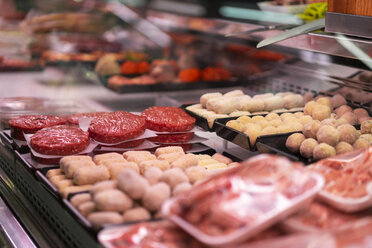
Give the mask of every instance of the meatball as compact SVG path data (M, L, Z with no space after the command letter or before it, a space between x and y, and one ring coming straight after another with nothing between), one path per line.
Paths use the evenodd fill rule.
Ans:
M325 106L328 106L330 110L333 110L333 105L331 99L332 98L326 97L321 97L317 99L316 102Z
M263 129L271 125L269 121L265 120L260 120L255 123L259 125L260 125L262 129Z
M179 195L185 192L190 190L191 188L192 190L192 185L190 183L186 182L179 184L173 189L172 195L175 196Z
M123 221L126 222L142 221L146 221L151 219L151 215L148 210L142 207L135 207L137 208L133 208L126 211L125 212L123 216Z
M358 120L355 115L351 112L347 112L345 113L340 117L345 119L347 120L349 124L354 125L356 125L358 121Z
M226 125L227 126L240 132L244 129L244 125L246 125L237 120L231 120L227 122Z
M306 115L310 115L311 117L314 108L318 105L315 101L310 101L307 103L306 104L304 108L304 114Z
M330 117L331 113L331 109L328 106L320 104L317 104L312 111L312 115L311 115L314 120L318 120L321 121Z
M372 133L372 120L366 120L368 121L364 121L361 125L361 133L363 134L367 134Z
M336 154L340 154L353 151L354 149L352 145L346 142L342 141L338 143L335 148L336 150Z
M287 125L291 130L295 132L297 131L301 131L303 128L303 126L300 122L296 121L292 121L294 122L287 123Z
M337 129L333 127L328 125L325 125L320 127L316 135L316 137L319 143L324 143L334 146L338 143L340 139L340 135Z
M270 121L280 118L278 114L276 113L270 113L266 115L265 118L267 121Z
M342 118L340 118L336 120L336 127L337 127L344 124L349 124L349 123L346 119Z
M338 117L340 117L344 114L348 112L351 112L352 110L352 108L351 107L346 105L343 105L339 107L335 110L335 114L336 113Z
M193 184L197 181L205 179L208 175L208 174L207 170L203 167L199 166L193 166L195 167L191 167L185 170L186 174L189 179L190 183Z
M323 125L329 125L335 127L336 127L337 123L337 120L333 118L328 118L321 121L322 126Z
M149 185L148 181L140 175L135 172L131 169L126 168L122 170L119 174L117 179L118 181L118 188L128 194L131 198L136 199L141 199L144 195Z
M354 115L356 115L358 119L361 117L366 117L366 116L368 117L369 116L368 111L362 108L358 108L353 110Z
M368 147L369 147L370 143L368 140L361 138L358 139L354 142L353 147L356 150L360 149L364 149Z
M164 172L160 179L161 182L164 182L168 184L172 189L177 185L184 182L188 182L189 181L188 178L184 172L179 168L173 168Z
M368 116L363 116L358 119L358 124L362 124L364 122L368 120L372 120L372 117Z
M355 127L349 124L344 124L342 125L337 127L337 129L340 135L340 141L342 141L346 142L350 144L352 144L356 141L357 137L357 135L356 131L357 131Z
M302 131L306 138L316 138L316 135L321 125L320 121L316 120L314 120L304 125Z
M287 140L286 142L286 146L290 151L294 153L298 153L301 145L304 140L306 139L304 135L300 133L295 133L291 135L290 135Z
M321 143L315 147L313 151L313 157L315 160L319 160L322 159L336 155L336 151L335 148L325 143Z
M295 95L287 95L283 97L284 105L285 108L289 109L297 107L303 107L304 105L304 101L303 96L298 94L293 94Z
M304 99L304 103L311 102L309 101L313 100L314 96L313 93L308 92L306 93L305 93L303 97Z
M364 139L371 143L372 143L372 134L362 134L364 135L360 135L359 139L360 137L360 139Z
M334 108L338 108L339 106L347 104L346 103L346 101L344 97L338 94L337 94L333 96L331 100L332 102L332 104Z
M306 158L310 158L312 157L314 148L318 145L318 143L315 139L311 138L307 138L309 139L305 139L301 144L300 148L300 152L301 156L305 157Z
M111 189L107 190L101 191L94 195L94 201L98 210L105 211L111 211L122 212L126 210L131 208L133 204L132 199L127 196L126 194L121 191L117 189Z
M304 116L305 116L303 112L297 112L293 114L293 116L299 119L300 118Z
M282 120L279 118L275 119L270 121L271 126L276 127L278 127L283 124Z
M160 168L156 167L151 167L147 169L144 174L144 178L152 185L158 182L160 179L163 173L163 172Z
M156 211L160 210L163 204L166 200L170 198L171 194L171 190L169 186L165 183L160 182L149 187L146 192L142 200L144 208L145 207L151 211Z

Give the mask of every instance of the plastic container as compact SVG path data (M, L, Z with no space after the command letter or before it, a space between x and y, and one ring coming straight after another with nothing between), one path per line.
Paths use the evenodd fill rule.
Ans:
M168 201L163 205L162 211L164 215L198 240L210 246L222 246L231 245L248 239L308 205L324 185L324 179L319 174L305 171L303 167L293 165L289 160L271 155L260 155L249 160L240 166L217 175L198 185L190 192ZM186 212L196 218L193 213L203 214L203 223L199 223L204 229L209 230L207 223L215 225L217 219L226 220L230 219L229 227L224 226L219 231L217 226L214 235L207 234L186 220L178 214L172 213L172 209L182 209L182 201L187 202L187 206L191 205L194 212ZM298 189L302 187L301 192L291 192L287 197L283 189ZM200 213L199 209L215 209L210 212ZM218 210L218 217L213 217L214 212ZM230 231L226 234L217 233L226 230ZM242 210L248 210L252 213L243 213ZM258 179L256 172L262 173ZM198 199L194 203L189 199ZM312 184L306 189L305 185ZM283 179L286 186L282 185ZM250 218L253 223L248 223ZM202 196L198 196L198 191ZM221 226L227 224L224 222ZM279 176L281 181L278 181Z

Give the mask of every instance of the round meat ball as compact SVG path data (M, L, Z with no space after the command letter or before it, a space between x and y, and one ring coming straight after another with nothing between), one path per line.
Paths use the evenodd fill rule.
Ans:
M314 108L318 105L315 101L310 101L307 103L306 104L304 108L304 114L306 115L310 115L311 117Z
M284 105L285 108L289 109L297 107L303 107L304 105L304 101L303 96L298 94L293 94L295 95L287 95L283 97Z
M358 121L355 115L351 112L348 112L344 114L340 117L345 119L347 120L349 124L354 125L356 125Z
M131 208L133 204L132 199L127 196L126 194L121 191L117 189L111 189L107 190L101 191L94 195L94 201L98 210L105 211L112 211L121 212L126 211L126 210Z
M330 97L321 97L317 99L316 102L325 106L329 107L330 110L333 110L333 105Z
M349 124L349 122L344 118L340 118L336 120L336 127L337 127L344 124Z
M267 121L271 121L279 118L281 117L276 113L270 113L266 115L265 118Z
M305 116L303 112L297 112L293 114L293 116L299 119L300 118L304 116Z
M151 211L156 211L160 210L164 202L170 198L171 194L171 190L169 186L165 183L160 182L149 187L146 192L142 200L143 204L144 207Z
M279 134L292 132L292 131L291 127L290 127L286 125L281 125L276 128L276 133L280 133Z
M298 153L301 145L304 140L306 139L304 135L300 133L295 133L291 135L290 135L286 141L286 146L290 151L294 153Z
M295 118L294 115L295 114L289 113L284 113L280 115L281 120L284 121L289 118Z
M188 190L192 189L192 185L190 183L186 182L184 183L178 184L173 190L172 196L177 196L184 193L185 192L190 191Z
M314 149L318 144L318 143L315 139L311 138L307 138L309 139L305 139L301 144L300 148L300 152L301 156L307 158L311 158L313 154Z
M325 125L320 127L316 135L318 143L325 143L329 145L334 146L338 143L340 139L340 135L337 129L333 127L328 125Z
M372 134L363 134L362 136L361 134L359 138L364 139L371 143L372 143Z
M346 103L346 101L344 97L339 94L337 94L333 96L331 100L332 102L332 104L334 108L338 108L339 106L347 104Z
M363 134L367 134L372 133L372 120L366 120L368 121L364 121L361 125L361 133Z
M353 110L354 115L359 119L359 118L363 117L367 117L369 116L368 111L362 108L357 108Z
M274 127L277 127L283 124L282 120L280 118L276 118L278 119L275 119L271 121L270 120L270 124Z
M303 129L303 125L300 122L294 121L293 122L287 123L288 126L292 131L297 132L295 131L300 131Z
M197 181L205 179L208 175L208 174L207 170L203 167L199 166L195 166L193 167L187 168L185 172L187 176L188 177L191 184L193 184Z
M329 118L325 119L321 121L321 125L329 125L335 127L336 127L337 123L337 120L332 118Z
M265 117L258 115L256 116L254 116L251 118L253 122L257 123L257 122L261 120L265 120Z
M346 142L342 141L338 143L335 148L336 150L336 154L341 154L353 151L354 149L352 145Z
M314 120L308 123L303 126L302 132L305 136L307 138L316 138L316 135L318 131L321 126L321 125L320 121L316 120Z
M370 142L369 141L365 139L360 138L356 140L353 145L354 150L363 149L368 148L370 144Z
M255 123L259 125L260 125L262 129L266 128L266 127L270 126L270 122L266 120L260 120Z
M146 221L151 219L151 215L148 210L142 207L138 207L127 210L123 215L123 221L126 222L142 221Z
M338 126L337 129L339 133L340 137L340 141L342 141L346 142L350 144L352 144L356 141L357 137L357 135L356 131L357 131L355 127L349 124L343 124L345 125Z
M362 131L358 130L357 129L356 134L357 139L361 136L361 132Z
M312 121L313 121L312 117L308 115L305 115L300 117L299 116L299 120L303 126Z
M163 173L163 172L160 168L156 167L151 167L147 169L144 174L144 178L152 185L158 182L159 182L160 179Z
M118 188L126 193L133 199L141 199L144 195L146 191L149 186L149 184L147 180L133 170L128 168L124 168L119 174L117 179L118 183Z
M160 179L161 182L164 182L169 185L172 189L177 185L184 182L188 182L189 181L188 178L184 172L179 168L171 168L173 169L166 170L163 174Z
M372 117L368 116L363 116L358 119L358 124L360 124L360 125L364 122L368 120L372 120Z
M314 97L313 93L308 92L306 93L305 93L303 97L304 98L304 102L306 105L306 103L311 101L311 99L312 101Z
M271 96L273 97L263 98L266 112L267 111L271 111L277 109L279 109L283 108L284 104L283 98L278 96Z
M336 151L334 147L329 145L325 143L321 143L315 147L313 151L313 158L316 160L318 160L330 157L336 155Z
M340 117L344 114L348 112L352 112L352 108L350 106L346 105L343 105L339 107L335 110L335 114L336 113L338 117Z
M331 109L328 106L320 104L317 104L314 108L311 115L314 120L318 120L321 121L330 117L331 113Z

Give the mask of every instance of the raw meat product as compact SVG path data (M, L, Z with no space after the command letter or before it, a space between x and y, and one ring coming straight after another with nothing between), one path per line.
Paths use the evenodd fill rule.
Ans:
M320 127L316 135L317 141L320 143L324 143L334 146L338 143L340 139L340 135L338 130L337 129L333 127L328 125L325 125Z
M364 134L371 134L372 132L372 120L366 120L368 121L364 121L361 125L361 133Z
M316 138L316 135L318 131L321 126L321 125L320 121L316 120L314 120L308 123L303 126L302 132L305 136L307 138Z
M157 134L157 137L152 137L147 140L149 140L156 143L160 143L164 144L169 143L186 143L191 140L194 136L194 133L192 132L188 132L190 133L174 134Z
M66 176L66 177L72 179L75 173L79 168L86 167L95 167L96 165L94 162L90 161L82 161L78 160L76 161L72 161L64 166L64 172Z
M198 181L205 179L208 175L207 170L204 168L200 166L195 166L193 167L187 168L185 171L186 174L189 179L190 183L193 184Z
M155 152L156 157L157 157L163 154L179 152L184 153L183 149L179 146L166 146L168 147L157 148Z
M155 183L159 182L160 179L162 175L163 171L157 167L150 167L145 171L144 175L143 175L150 184L151 185L155 184Z
M169 162L170 164L177 160L179 158L184 155L184 152L176 152L172 153L167 153L159 155L158 158L160 160L165 160Z
M98 165L102 165L102 162L109 159L119 159L123 158L123 155L122 155L118 153L112 152L113 153L108 153L97 155L96 154L93 158L94 163L96 163Z
M126 140L135 138L141 135L145 132L146 126L146 121L143 117L139 116L123 111L120 111L112 113L108 113L99 117L96 117L91 123L88 130L91 138L100 142L107 143L115 143L122 142Z
M358 124L361 124L366 121L371 120L372 120L372 117L368 116L363 116L358 119Z
M76 208L81 204L85 202L88 202L92 200L90 199L92 199L90 194L88 193L83 193L81 194L77 194L71 197L70 201L71 205L75 207Z
M247 124L253 122L252 118L248 116L244 116L240 117L236 120L243 124Z
M52 170L48 170L46 174L46 177L49 178L50 178L57 175L62 175L63 173L64 172L60 169L50 169Z
M320 104L317 104L312 111L312 115L311 115L314 120L318 120L321 121L330 117L331 113L331 109L328 106Z
M243 109L240 109L240 102L238 97L224 97L219 100L219 101L215 103L212 110L218 114L229 114L233 112L239 110L237 109L241 110Z
M207 159L199 160L199 166L203 166L204 167L210 164L218 163L219 162L214 159L210 158L211 159Z
M261 116L257 115L259 116L253 116L252 119L253 122L257 122L261 120L265 120L265 117Z
M116 180L118 176L122 170L127 168L131 169L137 173L139 173L139 169L137 164L133 162L126 162L122 163L113 163L108 165L107 167L109 171L110 175L110 177L112 180Z
M321 121L322 126L323 125L327 125L331 126L336 127L337 123L337 120L333 118L328 118Z
M369 116L368 111L362 108L357 108L353 110L353 112L357 117L359 119L361 117Z
M277 133L281 134L279 133L287 133L292 132L292 130L289 126L285 125L280 125L275 129L277 130L272 130L273 134ZM265 130L263 130L262 132L263 134Z
M360 134L358 138L364 139L371 143L372 143L372 134L362 134L361 136Z
M294 95L289 95L283 96L284 106L284 108L290 109L292 108L299 107L303 107L304 105L304 100L302 95L296 94L292 94Z
M145 195L146 191L149 186L149 184L146 179L132 170L130 169L125 169L121 171L121 172L118 176L118 188L123 191L127 194L133 199L140 199Z
M298 153L300 149L300 147L303 141L306 139L304 135L300 133L296 133L291 135L290 135L286 141L286 146L290 151L294 153Z
M188 182L189 181L188 178L184 172L179 168L173 168L168 170L163 173L160 179L160 181L164 182L169 185L172 189L177 185L184 182Z
M329 107L330 110L333 110L333 105L330 97L321 97L317 99L316 102L325 106Z
M281 119L279 118L275 119L270 121L271 126L276 127L278 127L282 125L283 123Z
M108 169L104 166L93 166L95 167L87 166L89 167L84 167L80 168L75 172L73 176L73 180L76 185L82 185L93 184L97 182L108 180L110 176Z
M164 171L170 168L170 164L168 161L164 160L160 160L154 159L155 160L150 160L144 161L139 164L140 172L140 174L143 174L148 168L152 167L156 167L163 171Z
M336 120L336 122L335 126L337 127L344 124L349 124L349 123L346 119L342 118L340 118Z
M124 152L123 155L124 158L127 159L130 157L137 156L147 156L152 154L148 151L126 151L128 152Z
M210 100L217 97L222 97L222 94L217 92L215 93L208 93L201 96L200 101L200 103L205 109L208 101L209 100Z
M31 147L37 152L42 154L53 155L70 155L79 153L86 149L90 143L89 138L89 134L78 128L72 126L62 125L60 126L56 126L44 128L36 133L31 137Z
M312 121L313 120L311 116L305 115L300 117L299 116L299 120L303 126Z
M313 155L314 148L318 145L318 143L315 139L311 138L306 138L301 144L300 148L300 152L301 156L305 157L306 158L311 158Z
M102 165L107 167L111 164L116 163L123 163L127 162L122 156L120 157L102 160L99 165Z
M128 157L128 161L130 162L134 162L138 164L139 166L141 163L142 162L151 160L155 160L156 159L155 155L151 154L147 155L133 156L133 155ZM141 166L140 168L140 173L141 171Z
M261 99L253 99L246 101L241 107L240 105L240 110L246 111L253 112L263 111L265 108L265 104L263 100Z
M173 162L172 161L171 167L174 168L182 168L180 169L185 170L188 168L193 166L197 166L198 164L198 158L196 155L192 154L187 154L182 156Z
M226 164L228 164L232 163L232 160L229 158L219 153L215 153L212 157L212 159L213 159L219 162Z
M358 139L354 142L353 147L356 150L360 149L364 149L368 147L369 147L370 143L369 141L361 138Z
M58 185L57 184L59 181L67 179L65 175L56 175L49 178L50 182L54 185Z
M265 107L264 109L267 111L271 111L276 109L280 109L284 107L284 103L283 98L276 96L271 97L265 98L263 99Z
M234 167L240 166L240 163L238 162L235 162L228 164L229 169L231 166L231 168Z
M90 201L86 202L85 202L81 204L77 207L78 211L84 216L86 217L88 215L93 212L96 208L96 206L94 202Z
M292 121L294 122L286 122L285 124L288 126L291 131L295 132L300 131L302 130L303 126L300 122L296 121Z
M318 104L314 101L311 101L307 102L304 108L304 113L305 115L309 115L312 116L312 113L314 109L315 109Z
M191 190L177 197L170 207L171 215L176 215L183 219L206 235L220 237L227 235L246 227L253 227L257 223L267 216L272 216L271 213L286 210L292 199L295 199L314 187L317 181L302 167L300 163L292 163L287 159L270 155L259 155L247 161L240 166L225 171L197 185ZM266 186L269 191L265 191ZM298 177L302 177L300 181Z
M172 196L176 196L184 193L185 192L186 192L191 189L192 189L192 185L190 183L186 182L179 184L173 189Z
M299 118L304 116L304 113L302 112L297 112L293 114L294 117Z
M93 112L91 113L83 113L72 115L71 114L68 118L68 122L75 125L79 125L79 118L85 118L83 117L89 118L93 118L101 116L105 114L107 114L107 112Z
M340 141L344 141L350 144L352 144L356 141L357 137L357 135L355 127L349 124L344 124L339 126L338 125L337 129L340 135Z
M266 115L265 118L266 120L271 121L276 120L274 119L278 119L281 117L276 113L270 113Z
M184 132L189 131L194 128L195 123L195 119L189 115L181 109L174 107L151 107L142 112L142 116L146 117L147 128L160 132Z
M122 217L119 213L111 211L107 211L105 212L94 212L90 214L87 216L87 220L90 222L94 229L98 230L106 224L119 224L123 222L123 218Z
M109 189L107 190L101 191L94 195L94 201L96 205L96 208L101 211L110 211L123 212L131 208L133 204L133 201L126 194L121 191L117 189Z
M123 221L126 222L143 221L147 221L151 219L151 215L149 212L149 211L142 207L135 207L137 208L133 208L126 211L125 212L123 216Z
M315 147L313 151L313 158L316 160L318 160L330 157L336 155L336 151L335 148L325 143L321 143Z
M61 192L67 187L72 186L73 184L72 180L68 179L63 179L65 180L58 181L55 186L56 186L58 191Z
M347 120L349 124L354 125L356 125L358 123L358 119L357 118L354 114L353 112L347 112L343 114L340 118L343 118Z
M206 106L206 107L208 111L213 111L214 113L215 106L218 102L224 99L228 98L227 96L226 98L221 96L222 97L216 97L208 100Z
M245 93L241 90L235 90L228 92L224 94L224 97L228 97L239 96L243 96L244 94Z
M272 97L275 96L271 93L267 93L263 94L259 94L254 96L253 99L260 99Z
M118 184L117 181L112 180L108 180L106 181L102 181L94 184L91 189L90 191L92 195L94 195L102 191L113 189L116 189Z
M227 166L226 164L217 162L218 163L214 163L204 166L207 170L208 171L213 171L215 170L220 171L220 169L224 169L228 167ZM214 172L213 173L214 175Z
M66 156L60 159L60 169L63 170L64 170L65 165L66 165L72 161L78 161L76 160L83 161L92 161L92 158L89 156L75 155L73 156Z
M16 139L23 140L25 140L23 133L28 134L32 134L46 127L56 126L58 125L62 125L66 123L66 118L56 116L38 115L29 115L25 116L22 116L9 120L9 124L11 128L11 136Z
M304 103L306 103L312 100L314 96L312 93L307 92L307 93L304 94Z
M347 103L344 97L339 94L335 94L337 95L334 95L331 99L332 104L334 108L338 108L339 106L347 104Z
M336 115L339 117L340 117L344 114L348 112L352 112L352 108L351 107L346 105L343 105L339 107L335 110Z
M170 187L166 184L162 182L160 182L149 187L146 192L142 200L144 208L145 207L151 211L156 211L160 210L164 202L169 199L171 195L171 191Z
M62 194L63 198L67 198L69 195L70 194L78 192L89 191L91 189L92 185L84 185L82 186L71 186L67 187L60 192Z
M350 152L354 150L353 146L349 143L342 141L338 143L335 148L336 149L336 153L337 155L340 154Z
M144 144L145 139L140 139L138 140L137 140L126 142L121 143L116 145L109 146L107 147L114 148L134 148L140 146L143 142Z

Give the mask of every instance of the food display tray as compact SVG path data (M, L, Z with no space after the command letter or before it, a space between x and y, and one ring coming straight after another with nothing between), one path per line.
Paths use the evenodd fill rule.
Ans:
M253 145L251 144L249 136L244 133L229 127L225 125L228 121L236 119L240 117L234 117L230 118L216 119L215 126L216 134L220 137L237 145L243 148L252 151L268 152L257 144L262 142L267 142L267 140L272 140L274 141L284 136L288 137L290 135L297 132L283 133L285 134L278 134L258 136L255 144ZM284 143L284 145L286 140L285 138Z
M185 83L159 83L148 85L124 85L116 87L109 87L108 82L109 76L105 76L99 78L100 83L109 89L121 94L131 93L150 92L162 92L173 91L196 90L218 88L234 87L239 86L243 86L247 83L245 81L235 80L227 81L209 82L205 82L199 81L201 82Z
M13 139L10 134L10 130L4 130L0 132L0 138L5 145L10 148L18 151L21 153L26 153L30 151L29 147L27 146L25 142L19 141Z

